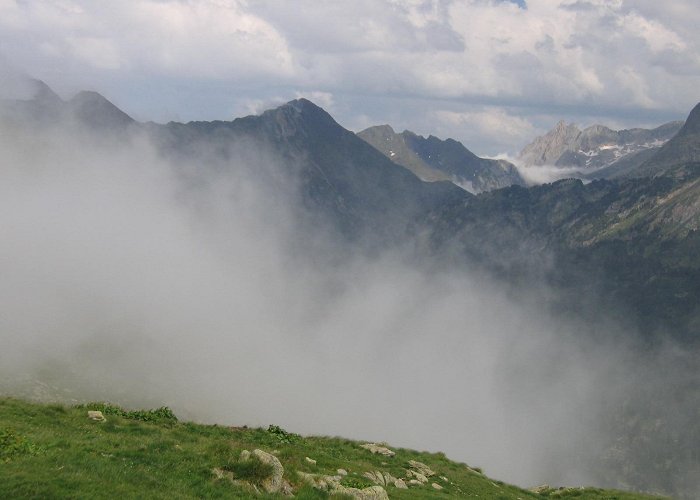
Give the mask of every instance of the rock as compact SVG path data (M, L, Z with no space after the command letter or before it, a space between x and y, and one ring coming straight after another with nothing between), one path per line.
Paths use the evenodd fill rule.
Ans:
M308 457L305 457L305 461L311 465L316 465L317 461Z
M444 476L440 476L440 479L444 481L445 482L449 482L449 479L448 478Z
M283 490L292 490L287 483L286 485L283 479L284 469L278 458L271 454L263 451L259 449L255 449L252 453L252 455L259 459L262 463L270 465L273 470L272 475L263 480L261 484L264 490L268 493L286 492Z
M437 483L432 483L431 486L436 490L442 490L443 488L442 486Z
M368 472L363 472L362 476L370 480L376 484L383 486L386 485L386 482L382 473L382 472L378 471L374 472L375 471L370 471Z
M386 491L382 486L373 486L362 489L340 486L332 492L334 493L351 496L354 500L390 500Z
M530 489L530 491L534 493L539 494L543 493L551 489L551 487L547 484L541 484L543 485L536 486Z
M408 487L403 479L396 479L394 482L394 486L398 489L408 489Z
M383 473L385 485L387 485L387 486L394 483L397 479L389 473L387 472L385 472Z
M302 480L306 483L317 489L327 491L332 494L338 494L350 496L354 499L359 500L388 500L388 495L382 486L374 486L362 489L346 487L340 484L341 475L335 476L326 476L307 473L299 471L297 473Z
M246 450L242 450L239 457L239 461L247 461L250 457L251 455L250 451Z
M327 490L332 490L339 486L342 478L340 475L334 476L330 476L315 474L306 473L299 471L297 473L301 479L305 482L318 489Z
M87 413L89 419L95 421L104 422L107 420L104 416L101 411L97 411L89 410Z
M409 466L416 471L425 476L428 477L435 475L435 472L431 469L426 464L413 460L409 460Z
M421 486L423 483L415 479L410 479L412 480L409 480L408 484L414 486Z
M395 452L391 450L384 446L381 446L375 443L368 443L361 445L361 447L368 450L374 454L380 454L384 456L388 456L391 457L395 456Z
M349 473L344 469L337 469L337 474L341 476L345 476Z
M419 472L418 472L414 470L411 469L407 470L407 477L412 478L413 478L418 481L422 484L424 484L428 482L428 478L424 475Z

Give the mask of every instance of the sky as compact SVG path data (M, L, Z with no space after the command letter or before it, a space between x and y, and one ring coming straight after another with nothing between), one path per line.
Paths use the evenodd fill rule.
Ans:
M651 0L193 0L0 0L0 65L42 79L66 99L81 89L97 90L137 120L156 122L225 119L254 114L303 95L329 111L340 124L356 132L377 123L460 141L479 155L513 154L562 119L585 126L600 122L613 128L659 125L670 120L683 119L700 99L700 11L695 0L655 1Z

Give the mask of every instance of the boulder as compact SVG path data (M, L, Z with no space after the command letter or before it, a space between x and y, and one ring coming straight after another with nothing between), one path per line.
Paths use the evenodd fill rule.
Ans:
M341 476L346 476L348 474L347 470L340 468L342 469L337 469L337 474Z
M106 419L102 413L101 411L96 411L90 410L86 413L88 414L88 418L93 421L104 422L106 421Z
M389 497L385 489L381 486L373 486L361 489L355 488L349 488L341 485L332 492L334 493L351 496L354 500L389 500Z
M395 456L395 452L384 446L379 445L375 443L367 443L360 446L374 454L378 454L391 457Z
M398 489L408 489L408 487L403 479L396 479L394 482L394 486Z
M276 493L291 494L291 486L283 479L284 469L278 458L271 454L263 451L259 449L255 449L251 455L254 456L263 463L271 466L273 471L271 475L262 481L261 486L268 493Z
M312 465L316 465L316 460L312 459L309 457L305 457L305 461L309 464Z
M543 485L536 486L530 489L531 492L538 494L544 493L551 489L551 487L547 484L541 484Z
M307 473L299 471L297 473L302 480L313 487L322 490L327 491L332 494L339 494L349 496L356 500L388 500L389 497L383 487L379 486L374 486L362 489L346 487L340 484L342 477L341 475L335 476L327 476Z
M443 488L442 486L437 483L432 483L431 485L434 489L438 490L442 490Z
M409 460L409 464L410 468L418 472L424 476L429 477L435 475L435 472L431 469L426 464L413 460Z
M409 478L413 478L418 481L422 484L424 484L428 482L428 478L424 475L419 472L418 472L414 470L411 469L407 470L407 477Z

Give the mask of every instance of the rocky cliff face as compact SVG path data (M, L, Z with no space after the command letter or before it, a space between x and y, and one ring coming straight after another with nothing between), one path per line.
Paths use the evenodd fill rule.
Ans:
M506 161L480 158L465 147L459 142L452 139L443 140L431 135L427 139L407 130L398 134L387 124L368 128L356 134L377 149L393 162L406 168L425 181L432 182L440 180L449 180L470 192L477 193L514 185L524 185L524 182L514 165Z
M561 120L555 127L545 135L538 137L521 151L518 158L525 166L542 165L553 165L560 157L578 137L582 132L573 124L567 124Z
M565 167L577 167L585 171L589 171L607 168L621 162L625 162L625 172L631 170L645 161L649 156L648 151L656 151L680 130L684 122L671 122L651 130L638 128L617 131L601 125L594 125L581 131L574 125L560 121L556 127L546 134L537 138L522 150L518 158L525 167L531 166L550 165Z

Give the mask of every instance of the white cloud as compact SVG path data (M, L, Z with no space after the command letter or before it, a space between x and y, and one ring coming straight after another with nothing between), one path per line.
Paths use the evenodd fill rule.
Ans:
M446 109L444 99L471 106L507 107L510 114L532 122L532 115L551 114L554 108L570 115L608 108L607 119L619 121L642 106L664 116L659 122L683 116L697 101L700 84L700 15L692 0L661 4L647 0L528 0L526 10L513 3L482 0L413 0L301 1L295 2L224 0L127 0L109 3L82 0L20 3L0 0L0 53L12 63L58 87L97 87L102 81L115 94L130 95L126 87L135 79L152 79L162 86L187 85L185 102L193 102L192 92L209 93L215 84L231 93L246 93L242 100L268 102L275 95L286 101L298 95L316 96L324 106L329 95L342 123L361 115L382 123L395 116L390 107L411 105L399 112L413 128L427 128L431 123L414 124L430 115L423 108ZM481 135L480 143L495 143L500 139ZM220 109L230 109L230 103L221 101ZM163 106L172 115L173 102ZM213 96L208 109L217 109ZM475 136L462 132L459 140Z
M505 110L498 108L488 108L480 111L454 112L456 111L439 110L434 113L435 118L453 129L472 129L488 136L498 136L507 142L519 142L533 136L535 129L531 123L526 119L508 114Z

